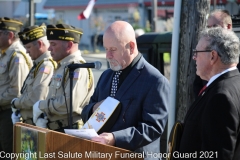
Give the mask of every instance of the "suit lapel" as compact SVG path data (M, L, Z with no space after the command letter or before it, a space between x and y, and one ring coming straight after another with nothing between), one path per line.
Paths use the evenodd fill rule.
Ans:
M204 95L205 97L209 89L208 86L203 93L195 99L195 100L191 106L188 110L186 115L185 118L184 122L191 113L194 109L195 108L196 108L198 103L204 98Z
M115 97L118 99L122 99L121 98L132 85L139 75L140 75L141 71L141 70L144 66L144 59L141 57L139 61L133 68L129 74L130 75L127 75L126 79L125 79L117 92Z

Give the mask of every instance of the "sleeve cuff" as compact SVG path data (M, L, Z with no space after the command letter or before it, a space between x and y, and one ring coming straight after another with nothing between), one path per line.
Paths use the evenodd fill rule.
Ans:
M21 109L21 108L19 104L19 98L15 99L17 100L14 100L13 104L14 108Z
M41 100L43 101L40 101L39 105L39 109L46 113L48 113L47 107L48 105L46 100Z

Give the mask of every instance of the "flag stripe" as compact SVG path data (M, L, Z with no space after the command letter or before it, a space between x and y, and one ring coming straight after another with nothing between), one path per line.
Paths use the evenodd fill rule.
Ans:
M97 0L90 0L86 8L83 12L78 15L78 20L84 19L88 19L90 15L95 4L95 1Z

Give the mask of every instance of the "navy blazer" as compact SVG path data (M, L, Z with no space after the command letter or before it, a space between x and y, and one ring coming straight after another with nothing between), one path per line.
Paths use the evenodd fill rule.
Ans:
M137 152L145 152L145 157L147 153L148 155L146 159L155 159L150 154L159 153L160 151L160 137L163 133L168 116L168 109L170 101L170 88L168 80L155 68L151 65L142 57L140 59L123 82L116 94L115 98L121 102L122 106L121 112L118 119L111 129L103 132L109 132L113 133L115 140L115 146ZM91 111L95 103L103 100L110 95L110 89L114 72L110 68L101 75L94 93L91 99L89 104L83 108L82 114L82 118L85 123L90 116Z
M224 74L220 76L210 84L202 95L198 97L189 109L186 115L184 122L184 128L180 145L180 153L186 153L181 155L183 160L185 157L187 160L186 154L193 153L195 153L199 159L207 159L230 160L240 160L240 75L238 70L234 70ZM175 156L178 156L177 152Z

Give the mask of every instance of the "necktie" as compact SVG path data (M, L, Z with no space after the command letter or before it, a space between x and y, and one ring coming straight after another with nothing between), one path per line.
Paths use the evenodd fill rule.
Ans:
M207 88L207 85L205 85L200 91L198 95L198 96L202 95L200 94L204 92L203 91Z
M123 71L119 71L115 72L115 75L113 76L112 83L111 91L110 95L111 97L115 97L115 95L118 89L119 79L119 77L122 72Z

